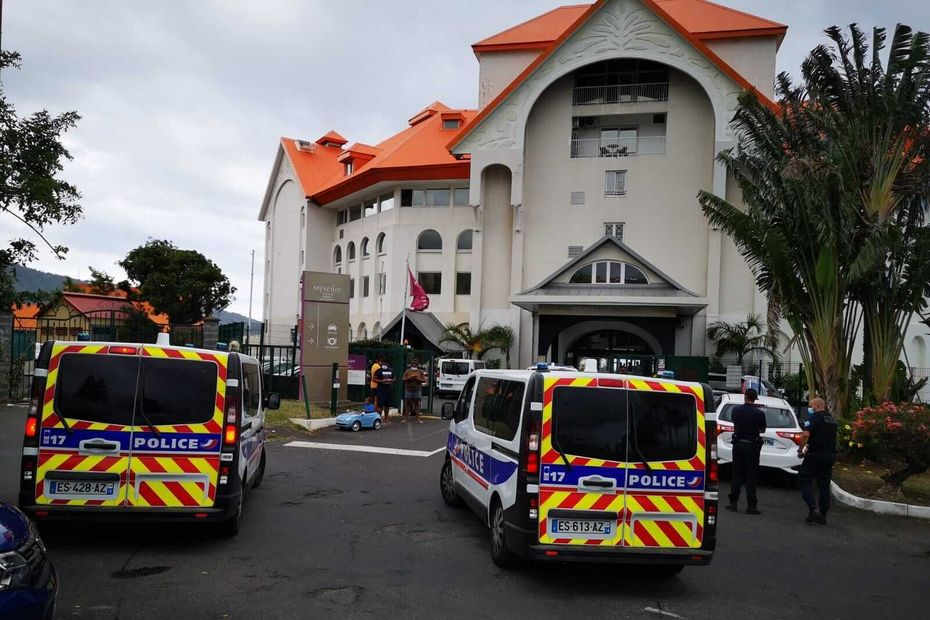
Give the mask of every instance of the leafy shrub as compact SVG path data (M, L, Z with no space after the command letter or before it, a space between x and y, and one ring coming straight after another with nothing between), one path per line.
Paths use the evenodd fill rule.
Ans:
M898 492L902 483L910 476L925 473L930 469L930 408L922 404L886 402L877 406L864 408L857 412L851 424L848 444L858 449L862 455L890 467L890 472L882 477L887 486Z

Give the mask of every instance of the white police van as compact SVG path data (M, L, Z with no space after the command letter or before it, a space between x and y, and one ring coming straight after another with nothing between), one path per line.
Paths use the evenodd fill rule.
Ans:
M30 406L25 425L20 478L19 506L37 520L64 519L186 520L217 523L219 533L234 536L240 529L244 496L262 480L266 464L264 410L279 408L278 394L264 395L258 359L239 353L170 346L161 336L157 344L49 341L43 345L37 361Z
M468 378L457 402L443 404L442 417L450 421L446 455L439 480L443 500L451 506L469 505L489 526L493 562L505 567L518 557L558 561L598 561L652 564L656 573L675 574L684 566L709 564L716 542L717 494L716 444L712 421L705 420L705 406L713 403L711 387L697 383L619 375L561 371L479 370Z
M471 373L486 367L485 362L480 360L460 359L451 359L441 358L436 360L438 373L437 374L436 391L440 396L449 394L457 395L461 392L466 380Z

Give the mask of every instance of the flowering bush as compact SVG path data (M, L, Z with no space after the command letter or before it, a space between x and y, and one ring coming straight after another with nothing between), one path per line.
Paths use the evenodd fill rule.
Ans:
M886 402L878 406L865 408L857 412L850 426L848 445L860 449L864 456L890 467L890 472L881 478L897 492L902 484L909 476L927 472L930 467L930 408L924 405L911 403L897 404Z

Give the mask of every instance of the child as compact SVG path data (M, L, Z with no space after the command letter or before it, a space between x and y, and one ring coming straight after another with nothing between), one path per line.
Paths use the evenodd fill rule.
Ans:
M372 413L376 411L373 401L372 396L367 396L364 403L362 406L362 411L365 413Z

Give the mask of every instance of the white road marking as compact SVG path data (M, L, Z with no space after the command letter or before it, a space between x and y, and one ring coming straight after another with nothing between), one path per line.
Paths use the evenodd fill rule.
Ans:
M446 450L445 446L432 451L412 450L370 446L324 443L320 442L292 441L284 444L284 447L292 447L316 449L371 453L418 457L427 458Z
M684 620L683 616L656 608L652 607L645 607L644 611L668 617Z

